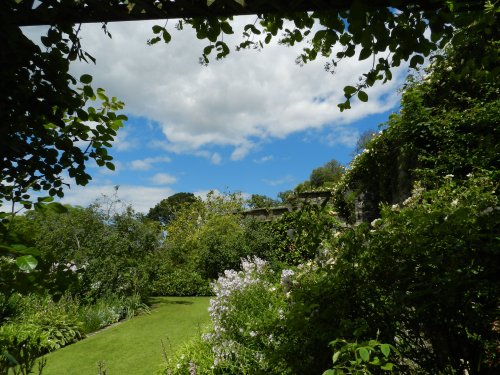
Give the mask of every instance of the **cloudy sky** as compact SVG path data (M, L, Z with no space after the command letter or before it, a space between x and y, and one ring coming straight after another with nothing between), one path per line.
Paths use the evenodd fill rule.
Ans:
M64 203L86 205L102 194L109 194L115 185L120 185L119 196L133 205L136 210L144 212L162 199L176 192L192 192L201 194L212 189L250 194L263 194L275 197L278 192L288 190L307 179L312 169L334 158L346 165L351 160L356 139L363 130L374 129L387 120L389 114L397 110L399 99L398 91L407 72L406 67L395 72L393 82L367 90L370 97L369 103L353 103L351 110L341 113L336 105L343 100L343 86L355 83L360 75L369 69L370 59L362 62L350 61L340 64L334 76L324 71L325 59L301 67L294 63L302 47L292 48L272 44L261 50L233 52L223 61L213 61L206 67L199 64L199 58L206 43L199 41L191 30L175 31L171 20L173 40L167 45L161 42L149 47L146 42L153 36L151 28L156 22L130 22L108 24L112 39L105 36L100 25L84 25L81 34L83 48L97 59L96 65L80 63L73 65L74 76L89 73L94 77L93 86L102 88L126 103L124 111L129 118L111 150L117 169L113 172L92 166L90 170L94 180L84 188L73 186L67 191ZM26 33L34 38L39 29L26 28ZM235 18L236 25L245 25L249 19ZM226 42L234 46L241 36L235 38Z

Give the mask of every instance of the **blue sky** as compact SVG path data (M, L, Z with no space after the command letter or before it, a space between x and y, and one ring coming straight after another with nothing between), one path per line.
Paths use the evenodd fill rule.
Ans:
M377 130L377 125L387 120L388 112L351 123L348 131L354 135L351 139L335 142L330 139L336 135L328 129L308 130L296 133L281 139L268 139L259 143L251 153L241 160L231 160L232 147L228 146L213 146L207 149L221 156L219 161L191 154L178 154L165 152L155 141L163 137L160 126L145 119L131 116L122 130L126 135L119 146L111 150L117 168L115 172L96 167L92 170L95 181L111 180L114 184L125 185L136 184L148 186L167 186L175 191L202 192L212 189L244 192L248 194L264 194L274 197L281 191L289 189L308 178L311 170L334 158L346 166L352 158L357 134L369 129Z
M278 192L292 189L307 178L313 169L334 158L345 165L351 160L355 143L360 133L368 129L377 129L399 105L399 91L408 69L403 66L394 72L394 79L388 84L368 89L369 103L353 103L351 110L340 113L336 105L343 100L343 86L357 83L357 78L371 67L371 61L347 61L340 64L335 75L324 72L325 57L303 67L296 65L295 60L303 46L289 48L273 43L260 51L233 52L223 61L213 61L206 67L199 65L198 60L205 43L199 41L191 30L175 31L171 22L173 41L169 44L147 45L146 41L152 37L151 21L108 24L113 39L105 37L99 25L83 25L82 34L82 47L97 59L97 65L80 63L72 65L72 73L76 76L89 72L94 78L93 87L103 87L107 93L125 102L124 112L129 118L119 134L110 153L115 157L116 172L91 166L92 182L85 187L71 186L62 202L85 206L103 194L111 194L114 185L120 185L119 196L139 211L145 212L160 200L178 192L191 192L202 195L212 189L220 191L240 191L245 194L264 194L275 198ZM243 18L235 18L235 37L224 40L234 46L240 39L238 30L250 20ZM40 28L26 28L25 33L35 39L40 33Z

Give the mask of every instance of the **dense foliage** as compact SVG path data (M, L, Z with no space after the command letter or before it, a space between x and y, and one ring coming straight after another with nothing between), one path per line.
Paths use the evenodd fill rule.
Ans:
M264 195L256 194L252 194L248 200L247 199L247 204L249 208L253 209L262 208L266 208L270 207L279 206L282 202L279 201L271 198Z
M499 132L498 121L500 110L498 98L500 91L498 84L499 62L498 30L494 30L466 30L457 33L455 48L448 48L444 56L436 56L428 69L420 78L416 75L410 77L402 97L402 108L400 113L392 115L379 134L375 135L365 146L365 150L352 161L351 167L335 190L337 205L345 218L356 221L352 197L362 195L367 213L366 219L370 221L379 215L379 202L395 204L402 202L410 193L413 183L419 181L429 188L439 186L444 176L451 174L460 179L465 178L467 174L479 169L493 169L500 165Z
M493 374L500 371L499 332L500 210L498 188L500 95L498 25L494 16L495 6L491 6L476 22L454 32L453 41L441 55L433 56L429 69L410 77L403 93L401 111L390 118L379 133L362 142L363 150L341 176L333 162L310 176L323 185L325 172L333 172L336 181L331 185L333 199L316 202L288 194L286 199L293 211L269 222L246 218L240 213L247 207L273 203L257 195L247 202L238 194L210 195L203 201L188 194L163 201L167 213L148 219L128 208L115 212L113 202L83 208L55 205L45 198L33 205L35 210L5 222L1 246L6 256L0 257L0 374L13 370L23 374L31 371L38 356L81 339L87 333L135 313L150 294L200 295L210 293L210 280L215 295L210 308L212 326L167 363L164 373L299 374L399 373L418 374ZM362 24L354 21L341 27L345 56L356 43L374 52L376 41L356 40ZM407 20L405 13L389 12L394 21L393 32L409 22L418 29L426 14L419 11ZM214 39L229 26L190 20L199 33L215 27L206 37ZM330 53L332 44L323 52L324 39L339 34L324 32L313 38L313 48L306 53ZM40 262L35 271L30 258L12 258L13 253L36 254ZM362 101L365 81L345 92L348 99L357 92ZM406 59L400 45L395 46L391 64ZM436 17L454 14L455 1L447 3L450 10ZM296 29L310 28L308 15ZM423 56L433 49L422 40ZM280 29L271 23L260 26L269 31ZM291 45L300 36L294 30L288 41ZM370 22L376 19L358 2ZM436 30L451 34L450 24ZM108 159L105 152L98 152L103 162ZM91 93L84 89L83 95L92 100ZM88 85L90 77L83 77L81 83ZM450 35L435 40L447 41Z
M154 255L159 245L159 230L156 224L145 220L128 208L123 211L114 211L114 201L106 200L107 204L97 203L88 208L68 207L63 213L52 210L33 210L11 221L9 235L36 253L39 261L36 269L21 270L12 257L0 256L0 373L4 374L10 369L25 374L32 370L37 357L81 339L89 333L145 310L144 302L150 294L150 282L154 261Z
M147 218L157 221L164 225L168 224L174 219L177 212L179 210L185 205L188 205L197 201L197 199L194 194L190 193L180 192L182 193L176 193L161 201L148 211Z
M129 208L123 212L110 215L102 206L92 206L88 208L71 207L64 213L30 211L26 215L16 218L12 230L24 238L24 243L31 243L39 252L39 265L30 275L35 278L42 288L46 288L54 295L61 295L68 291L89 300L111 293L125 295L138 294L144 296L148 295L148 284L155 253L159 245L159 231L155 224L143 221ZM49 273L51 277L45 277Z
M241 270L227 271L213 284L216 295L212 302L211 313L213 325L202 338L193 342L166 367L165 374L177 374L181 368L203 374L221 373L282 374L381 374L388 373L423 374L494 374L500 370L499 326L500 213L498 169L499 155L498 142L499 96L497 31L470 29L457 32L454 45L435 58L423 77L410 77L404 93L400 113L392 116L381 132L365 143L365 151L354 159L349 169L333 188L334 201L312 209L307 205L274 223L294 231L281 231L282 255L290 247L298 256L285 261L296 265L277 271L272 263L260 259L244 260ZM302 242L296 240L296 228L303 228ZM337 222L336 212L348 223ZM327 221L328 215L333 215L335 221Z
M314 169L311 173L309 181L310 181L311 187L316 188L321 187L329 183L329 184L337 182L341 177L344 172L344 167L340 163L335 160L331 160L324 165L318 168Z
M155 294L164 295L210 295L209 281L217 278L224 270L239 267L240 259L249 255L270 256L274 246L273 234L266 224L252 219L245 219L239 214L245 208L245 201L240 194L228 194L218 195L214 193L210 193L205 201L198 200L188 205L184 205L178 210L175 218L165 227L166 237L163 242L153 284Z

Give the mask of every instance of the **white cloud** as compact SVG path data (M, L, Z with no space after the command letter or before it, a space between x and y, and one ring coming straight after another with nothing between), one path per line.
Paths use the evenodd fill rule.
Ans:
M371 60L342 62L333 76L324 72L322 59L299 68L294 62L301 48L288 48L274 44L265 47L262 52L250 51L233 52L224 61L212 61L207 68L197 64L205 42L199 41L190 29L179 32L172 31L173 39L169 45L146 46L146 40L151 37L151 22L111 23L109 28L113 36L111 40L104 36L99 25L83 25L83 47L97 58L97 66L79 64L74 69L76 75L88 72L93 75L96 86L102 86L111 94L124 101L129 114L144 117L159 124L166 139L156 143L171 152L197 154L213 161L214 152L200 153L215 145L232 147L231 160L239 160L247 156L259 142L270 137L283 138L296 132L327 127L334 138L339 128L346 130L346 125L369 115L384 112L394 107L400 99L397 90L407 69L401 68L395 72L393 82L366 90L371 97L368 103L353 103L353 109L340 113L336 105L343 100L343 86L356 83L357 77L371 68ZM127 138L126 128L121 130L116 146L119 150L134 147L134 140ZM235 40L229 40L230 45L236 44ZM237 17L235 23L243 23Z
M200 190L193 193L196 197L200 198L203 201L207 201L209 193L210 194L211 194L215 197L221 197L227 194L236 193L240 195L243 199L249 199L251 196L251 194L239 191L235 192L231 192L227 190L223 192L217 189L213 189L211 190Z
M212 164L216 165L220 164L222 159L219 153L214 153L211 157L210 159Z
M242 144L237 145L232 153L230 157L230 159L234 161L241 160L246 157L249 152L256 146L250 142L242 142Z
M128 129L127 131L126 127L119 130L117 135L112 143L114 149L115 149L119 151L127 151L131 149L136 148L138 145L136 140L132 140L130 139Z
M277 186L293 182L294 180L294 179L291 175L287 175L287 176L277 179L271 180L265 179L262 181L269 185L273 186Z
M170 187L152 187L132 185L120 185L118 191L118 196L124 203L129 204L138 212L146 213L153 206L163 199L175 193ZM65 204L87 206L104 195L111 196L114 194L114 189L115 185L111 184L90 185L84 187L80 186L73 186L65 191L65 195L61 202Z
M115 168L114 170L109 169L106 167L98 167L96 164L95 167L99 169L98 170L101 175L115 176L119 174L124 168L124 167L123 163L117 160L110 161L114 164Z
M261 164L269 162L273 160L275 158L271 155L266 155L268 156L264 156L258 159L254 159L253 161L254 163Z
M166 173L158 173L154 175L148 180L152 183L156 185L169 185L174 183L177 182L177 178L173 176Z
M143 159L140 159L134 160L129 163L130 169L140 171L144 171L149 170L153 168L153 164L162 163L167 163L171 162L171 158L164 156L159 156L157 157L151 157Z
M200 190L193 193L194 195L204 201L206 201L209 194L211 193L215 196L222 196L223 194L217 189L214 189L210 190Z
M342 145L349 147L354 147L360 135L359 132L344 128L339 128L338 131L330 133L326 137L325 141L329 146Z

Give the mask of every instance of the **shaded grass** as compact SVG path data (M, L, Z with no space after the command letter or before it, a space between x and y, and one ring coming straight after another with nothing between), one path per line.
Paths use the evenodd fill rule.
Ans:
M81 341L52 353L46 356L47 364L43 372L44 375L96 375L98 371L98 361L104 362L108 375L150 375L156 372L163 361L161 339L165 344L167 352L174 350L181 344L194 335L200 332L200 327L209 322L208 307L210 297L160 297L152 299L153 307L150 314L140 316L111 327Z

